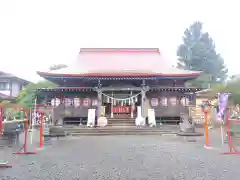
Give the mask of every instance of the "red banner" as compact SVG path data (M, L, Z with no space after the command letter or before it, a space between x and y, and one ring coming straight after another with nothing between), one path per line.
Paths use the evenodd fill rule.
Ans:
M130 113L131 111L131 106L113 106L113 113Z

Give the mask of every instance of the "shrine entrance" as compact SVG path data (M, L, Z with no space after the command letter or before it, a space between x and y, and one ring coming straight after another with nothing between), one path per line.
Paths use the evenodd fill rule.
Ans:
M136 109L137 106L141 105L141 93L137 92L125 92L127 91L118 92L114 91L116 92L111 92L101 93L103 94L102 105L105 106L105 113L107 117L112 118L132 118L136 117L136 113L137 113Z

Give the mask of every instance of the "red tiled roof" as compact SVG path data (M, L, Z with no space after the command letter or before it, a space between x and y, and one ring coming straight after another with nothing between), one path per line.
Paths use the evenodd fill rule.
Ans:
M50 75L55 76L196 76L200 75L200 72L182 70L171 66L166 59L164 59L160 53L159 49L155 48L120 48L85 48L81 49L75 62L67 67L62 69L48 72L36 72L41 76Z

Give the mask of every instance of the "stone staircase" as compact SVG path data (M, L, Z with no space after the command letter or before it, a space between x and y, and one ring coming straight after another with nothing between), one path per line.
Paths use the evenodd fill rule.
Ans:
M131 127L135 126L135 119L133 118L108 118L108 125L106 126L114 127L112 126L117 127Z
M149 126L141 127L136 127L135 125L131 125L129 124L128 126L123 123L125 121L121 121L122 124L119 127L119 124L114 124L114 126L100 127L89 128L85 126L72 126L54 127L53 126L54 130L50 128L51 134L51 136L55 136L54 135L55 130L58 135L61 132L67 135L74 136L94 136L113 135L153 135L172 134L174 135L180 132L180 130L178 126L170 125L166 125L158 127L147 127Z

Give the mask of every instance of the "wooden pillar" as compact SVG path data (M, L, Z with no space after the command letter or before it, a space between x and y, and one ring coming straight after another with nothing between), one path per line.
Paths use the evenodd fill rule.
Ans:
M114 102L113 95L113 91L112 93L111 106L111 118L113 118L113 108Z
M131 98L129 99L130 102L129 105L131 106L131 113L130 116L131 118L133 118L133 105L134 105L134 102L133 102L134 100ZM130 93L130 97L132 97L132 89ZM132 100L133 100L133 101Z
M97 119L100 118L101 112L102 98L102 90L100 89L98 89L97 93L98 91L98 101L97 114Z
M145 102L146 92L144 88L141 90L141 111L142 117L145 117Z

